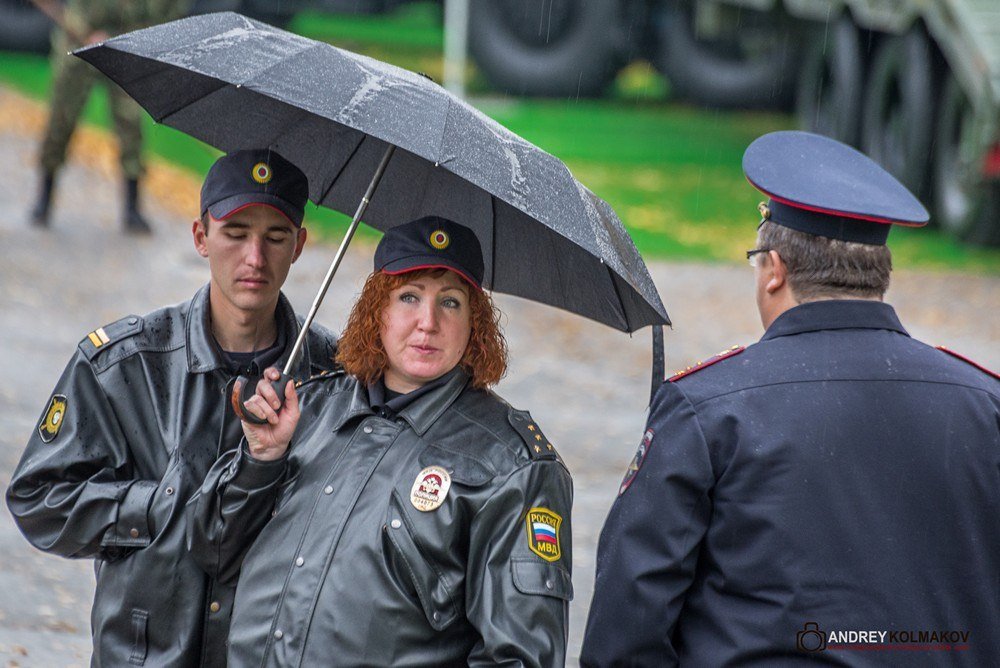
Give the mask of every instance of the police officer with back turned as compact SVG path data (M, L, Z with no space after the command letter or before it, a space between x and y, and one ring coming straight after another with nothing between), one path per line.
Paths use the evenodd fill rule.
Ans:
M656 394L641 445L625 476L600 538L595 589L582 652L583 666L649 666L796 665L815 662L861 666L906 661L907 665L996 665L1000 643L1000 379L958 354L911 339L892 307L883 301L892 264L886 240L892 225L925 225L928 213L904 187L867 157L832 139L801 132L777 132L759 138L747 149L743 164L749 182L766 195L755 249L749 250L764 337L745 349L737 347L669 379Z

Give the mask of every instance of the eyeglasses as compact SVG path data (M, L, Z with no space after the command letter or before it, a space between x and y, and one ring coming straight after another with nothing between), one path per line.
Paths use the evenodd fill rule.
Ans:
M746 257L751 267L757 267L757 256L763 253L767 253L772 249L766 248L757 248L759 249L746 250Z

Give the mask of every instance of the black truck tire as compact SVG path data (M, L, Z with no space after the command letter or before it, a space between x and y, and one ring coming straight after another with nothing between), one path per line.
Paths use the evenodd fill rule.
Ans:
M948 233L964 241L985 245L1000 245L1000 184L983 179L980 170L981 166L979 156L962 156L963 139L973 130L973 110L965 93L953 75L948 77L942 89L934 135L935 152L931 173L931 190L935 213L932 220Z
M621 39L621 0L477 0L470 4L469 46L472 57L492 87L497 90L517 95L553 97L594 97L602 94L622 64Z
M47 53L50 48L50 42L49 35L52 28L52 22L26 0L0 0L0 50L33 52L38 53Z
M861 149L894 175L918 197L924 197L932 146L934 95L934 66L929 41L922 29L916 28L903 35L887 37L878 48L870 68L863 111Z
M832 24L813 28L804 56L797 89L796 113L802 129L831 137L856 147L860 137L860 122L864 85L864 61L860 31L848 15L843 15Z
M655 64L668 80L674 95L679 99L714 108L787 108L794 100L795 72L798 47L797 31L773 13L741 9L739 27L732 38L720 41L705 42L695 34L693 0L668 0L655 12L653 25L657 46ZM760 52L747 52L747 44L759 46Z

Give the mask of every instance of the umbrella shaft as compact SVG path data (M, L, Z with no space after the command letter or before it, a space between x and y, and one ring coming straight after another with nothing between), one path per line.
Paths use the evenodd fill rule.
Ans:
M283 374L290 375L296 364L309 329L345 254L362 217L396 147L390 144L386 150L376 171L359 205L335 257L328 270L295 342L293 349L283 370Z

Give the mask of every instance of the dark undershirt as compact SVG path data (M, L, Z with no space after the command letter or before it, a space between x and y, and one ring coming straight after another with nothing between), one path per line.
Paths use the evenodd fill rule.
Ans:
M458 372L460 367L456 367L449 372L408 393L402 394L389 389L384 384L384 378L380 378L374 383L368 386L369 403L374 413L382 417L391 419L420 397L445 384Z
M265 369L271 366L275 366L283 353L286 346L286 338L282 330L278 327L278 333L275 343L265 349L249 352L236 352L221 350L223 359L229 371L234 375L244 375L250 377L259 377Z

